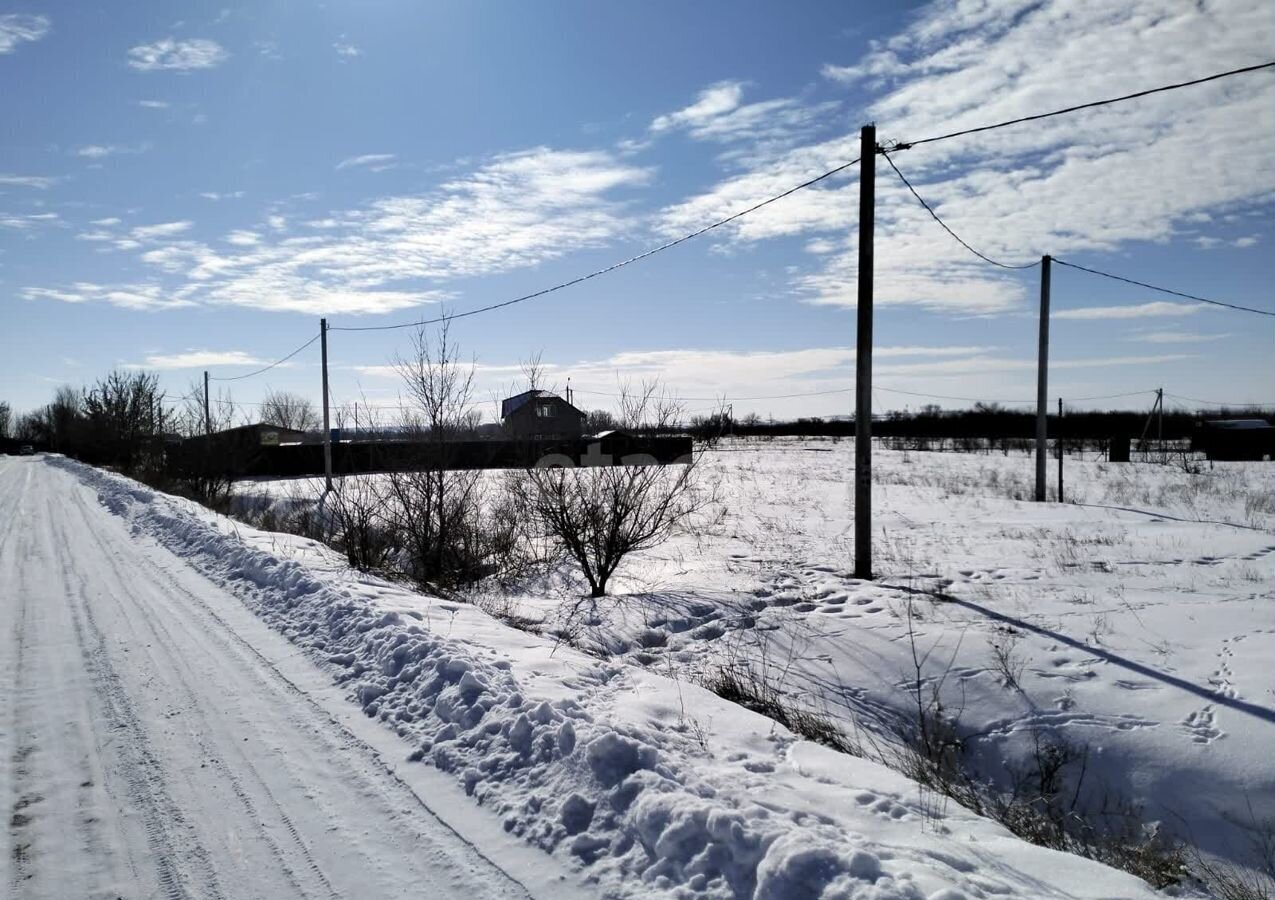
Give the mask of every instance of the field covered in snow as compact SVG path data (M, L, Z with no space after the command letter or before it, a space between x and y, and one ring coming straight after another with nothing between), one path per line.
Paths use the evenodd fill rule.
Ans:
M878 451L875 458L875 581L851 577L852 443L793 441L725 443L704 457L704 475L721 497L713 525L629 560L605 600L581 602L578 584L551 578L513 592L487 592L478 606L589 651L587 658L530 635L512 641L532 656L536 694L641 724L640 746L685 753L735 810L746 796L767 810L773 798L812 834L846 829L895 846L921 846L970 826L964 810L882 768L798 740L785 729L730 705L708 701L701 685L739 684L836 728L837 742L873 759L898 760L899 736L937 712L960 741L963 769L1001 791L1031 791L1044 761L1056 764L1070 810L1139 835L1159 830L1228 865L1255 866L1275 816L1275 678L1275 469L1265 463L1176 466L1067 459L1067 503L1030 503L1032 460L1026 456ZM571 841L598 872L627 866L614 843L577 835ZM703 834L683 823L671 798L656 818L701 851ZM421 751L443 767L464 766L451 745L434 735ZM435 602L429 627L473 619L472 608ZM243 494L306 495L304 483L241 484ZM952 879L973 896L994 892L984 867ZM1092 873L1066 887L1083 895L1130 895L1092 881ZM696 886L681 860L654 880ZM466 777L480 797L490 776L478 767ZM482 646L510 645L490 632L484 624ZM697 821L715 821L708 803ZM650 840L670 846L658 828ZM514 821L515 831L542 827Z

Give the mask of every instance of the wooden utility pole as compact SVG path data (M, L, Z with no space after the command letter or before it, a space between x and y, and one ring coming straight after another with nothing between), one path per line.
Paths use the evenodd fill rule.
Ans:
M1065 448L1062 433L1063 400L1060 396L1058 399L1058 411L1057 434L1056 440L1058 455L1057 500L1060 503L1064 502L1063 465Z
M329 400L328 371L327 326L326 318L321 318L321 332L322 398L324 438L324 453L325 493L332 491L332 457Z
M211 435L211 425L209 393L209 374L207 370L204 371L204 398L203 398L205 425L205 435Z
M865 125L861 132L857 295L855 453L855 546L854 575L861 579L871 579L871 438L872 390L874 219L875 158L877 151L874 125Z
M1043 255L1041 264L1037 396L1035 502L1042 502L1046 500L1047 419L1047 383L1051 256Z
M1157 413L1157 445L1160 451L1162 462L1167 463L1167 454L1164 449L1163 444L1163 387L1157 389L1157 399L1156 403Z

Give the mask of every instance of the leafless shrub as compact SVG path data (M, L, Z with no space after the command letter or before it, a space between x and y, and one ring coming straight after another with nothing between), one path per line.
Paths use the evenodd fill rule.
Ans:
M301 395L284 391L268 390L260 407L260 422L282 428L303 431L311 431L320 427L320 418L310 400Z
M1007 688L1021 691L1020 682L1027 661L1017 653L1017 646L1022 634L1010 626L997 629L996 635L988 643L993 669L1000 677L1002 684Z
M708 505L709 496L699 489L695 460L685 464L670 466L605 466L580 469L532 468L513 485L521 504L537 530L546 535L579 566L594 598L605 596L611 577L629 554L655 547L680 529L693 527L692 519Z

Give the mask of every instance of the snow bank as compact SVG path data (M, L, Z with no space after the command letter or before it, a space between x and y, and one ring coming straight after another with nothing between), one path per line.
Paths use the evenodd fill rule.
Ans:
M231 592L333 674L354 702L406 740L405 755L452 774L478 803L500 817L506 830L570 863L605 896L852 900L956 900L979 897L1150 897L1156 894L1137 879L1086 860L1024 844L1000 827L955 807L939 813L921 804L915 784L882 767L803 742L783 728L697 688L625 664L609 664L502 625L475 608L423 596L345 569L339 556L309 540L247 529L190 503L72 462L62 461L139 535L156 541Z

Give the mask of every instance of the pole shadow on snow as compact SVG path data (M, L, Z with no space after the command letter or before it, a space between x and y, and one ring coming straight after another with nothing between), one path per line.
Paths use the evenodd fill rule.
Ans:
M1242 700L1227 697L1209 689L1043 627L1031 624L1015 617L994 611L975 602L963 599L947 593L930 591L899 585L890 585L895 589L905 593L921 595L943 602L961 606L983 616L1039 635L1100 658L1107 662L1198 696L1214 704L1227 707L1275 725L1275 710Z

